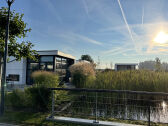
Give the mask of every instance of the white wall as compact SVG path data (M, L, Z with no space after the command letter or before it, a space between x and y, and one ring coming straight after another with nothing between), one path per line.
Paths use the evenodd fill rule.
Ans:
M27 60L25 59L20 60L22 61L15 61L8 63L7 64L7 68L6 75L8 76L10 74L18 74L19 76L19 81L12 81L12 83L17 84L26 84L26 68L27 62L26 64ZM10 57L10 60L13 60L14 58L15 57Z

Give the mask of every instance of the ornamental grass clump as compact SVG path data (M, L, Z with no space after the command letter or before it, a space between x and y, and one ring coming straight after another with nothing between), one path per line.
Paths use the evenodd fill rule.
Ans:
M37 71L33 72L31 76L32 76L34 83L34 85L39 87L40 86L50 88L54 87L53 88L58 86L59 84L59 79L58 75L52 72L42 71Z
M72 76L72 81L74 85L78 88L90 87L92 83L93 85L95 78L95 72L93 64L84 62L80 62L78 63L77 63L73 65L70 67L70 71Z

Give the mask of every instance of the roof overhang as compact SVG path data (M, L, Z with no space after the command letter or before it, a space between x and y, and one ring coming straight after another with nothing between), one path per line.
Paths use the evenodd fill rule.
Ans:
M60 51L56 50L41 50L43 51L38 51L36 52L40 55L50 55L51 57L51 55L64 57L72 59L75 59L75 57L69 54L66 54Z
M117 63L114 65L135 65L135 66L139 64L137 63Z

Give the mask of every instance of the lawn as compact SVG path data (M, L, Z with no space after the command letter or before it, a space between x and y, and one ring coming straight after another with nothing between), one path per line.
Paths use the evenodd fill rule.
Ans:
M49 115L45 113L38 113L24 112L8 111L7 113L6 111L3 117L0 117L0 122L2 123L17 124L24 126L43 126L41 125L46 126L82 126L77 124L62 123L58 122L46 121L45 118Z

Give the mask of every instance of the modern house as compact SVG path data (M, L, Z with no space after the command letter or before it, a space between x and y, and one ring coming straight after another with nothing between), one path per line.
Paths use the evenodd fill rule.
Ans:
M138 64L136 63L116 63L115 66L115 71L126 70L134 70L138 69Z
M69 75L68 67L73 64L74 64L76 58L68 54L66 54L57 50L47 50L43 51L37 51L37 52L39 55L37 62L29 59L23 59L20 61L15 61L8 63L7 64L7 79L8 83L15 84L26 84L28 85L33 83L32 79L31 78L31 73L38 70L51 71L56 73L59 74L60 78L67 80L68 80L70 73ZM14 58L12 57L9 59L11 60Z

